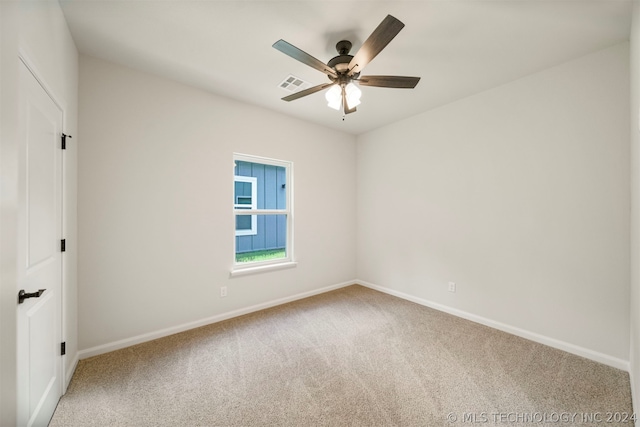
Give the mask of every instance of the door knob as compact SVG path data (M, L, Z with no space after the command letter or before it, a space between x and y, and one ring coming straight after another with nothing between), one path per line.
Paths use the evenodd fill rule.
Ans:
M25 299L32 298L37 298L41 296L46 290L47 289L41 289L36 292L31 293L27 293L23 290L20 290L18 296L18 303L21 304L23 303Z

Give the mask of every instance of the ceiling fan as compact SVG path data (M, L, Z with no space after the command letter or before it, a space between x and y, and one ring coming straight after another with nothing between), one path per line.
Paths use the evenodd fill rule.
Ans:
M360 76L361 72L367 64L373 60L402 29L405 25L394 16L388 15L384 19L363 44L355 56L349 55L352 43L346 40L339 41L336 46L339 55L333 58L326 64L282 39L273 44L274 48L295 59L327 75L330 82L314 86L282 98L285 101L292 101L331 87L325 95L329 106L337 110L342 106L345 115L356 111L356 106L360 104L361 91L353 82L366 86L394 88L415 88L421 77L375 75L371 76Z

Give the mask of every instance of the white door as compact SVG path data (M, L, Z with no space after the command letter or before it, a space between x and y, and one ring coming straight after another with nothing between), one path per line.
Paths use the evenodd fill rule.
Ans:
M20 61L19 147L19 197L18 270L16 297L17 310L18 426L47 426L62 393L61 319L62 258L60 245L62 230L62 154L61 149L62 111L47 93L26 66ZM37 292L41 289L47 289L38 297L31 297L18 304L18 291L23 290L29 294Z

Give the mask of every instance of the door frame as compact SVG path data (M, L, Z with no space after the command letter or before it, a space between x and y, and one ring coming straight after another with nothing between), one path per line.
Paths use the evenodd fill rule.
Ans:
M66 129L66 109L64 104L42 77L44 74L40 72L38 68L23 49L19 47L18 52L18 58L36 80L51 100L61 112L62 116L62 129ZM61 265L60 312L60 332L61 342L66 342L66 325L67 323L65 305L65 297L67 288L66 273L65 269L66 265L64 252L61 257ZM63 239L66 234L66 206L65 202L66 172L64 149L61 156L60 172L61 176L60 208L61 222L60 227L62 235L58 238ZM65 394L68 387L65 357L61 356L59 359L61 378L61 395ZM19 286L16 282L16 296ZM17 96L24 96L20 92Z

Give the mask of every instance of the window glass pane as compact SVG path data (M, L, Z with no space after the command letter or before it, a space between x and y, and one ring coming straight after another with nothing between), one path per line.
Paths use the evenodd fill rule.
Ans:
M257 209L257 177L234 176L234 209Z
M250 182L243 182L236 180L235 185L235 193L236 199L243 197L251 197L252 183Z
M236 262L240 263L265 261L286 258L287 222L287 215L236 215L236 226L248 226L251 217L256 217L256 234L252 235L236 235Z
M244 216L236 216L236 230L251 230L252 228L252 216L248 215Z
M251 196L251 183L238 182L239 177L254 178L256 183L256 209L287 209L286 192L286 167L251 162L236 160L234 172L236 176L235 191L235 200L240 196ZM237 201L234 203L239 204Z

